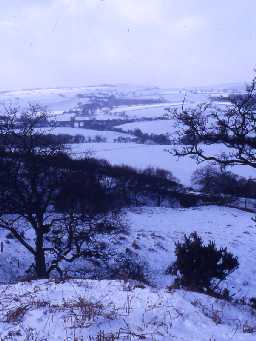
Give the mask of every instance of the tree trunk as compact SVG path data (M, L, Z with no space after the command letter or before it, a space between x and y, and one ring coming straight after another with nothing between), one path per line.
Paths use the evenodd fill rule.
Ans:
M47 272L46 266L44 249L43 244L43 233L38 232L36 238L36 248L35 261L35 265L37 277L42 279L44 278L48 278L49 276Z
M157 207L160 207L161 205L161 197L159 194L157 197Z

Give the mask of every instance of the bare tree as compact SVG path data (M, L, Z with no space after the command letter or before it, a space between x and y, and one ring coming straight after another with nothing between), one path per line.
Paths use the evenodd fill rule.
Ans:
M177 124L177 135L175 141L174 155L181 156L189 155L195 157L199 162L204 161L212 161L219 164L223 167L231 165L244 165L256 168L256 76L247 88L244 94L230 96L231 104L222 110L207 104L202 104L188 111L183 105L181 112L175 110L174 114ZM219 152L207 146L220 144L223 146Z
M1 127L4 135L0 135L2 150L0 162L0 228L9 232L34 258L33 267L38 278L47 278L52 270L57 270L61 272L60 264L62 261L71 262L80 257L99 257L103 254L102 245L96 242L96 234L104 232L104 227L107 223L109 232L109 225L106 221L107 210L102 201L107 202L106 196L100 184L92 173L87 182L88 174L82 160L77 161L70 158L61 144L56 140L48 140L41 127L47 123L47 114L38 107L32 106L25 112L18 116L16 112L12 119L12 124ZM72 188L65 190L67 184L72 183ZM66 205L61 205L65 201Z

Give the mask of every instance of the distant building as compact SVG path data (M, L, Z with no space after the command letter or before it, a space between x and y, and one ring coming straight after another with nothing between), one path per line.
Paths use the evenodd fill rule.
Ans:
M74 114L72 113L65 113L57 115L51 117L51 121L53 121L56 126L59 127L73 127Z
M82 128L86 126L86 122L87 122L92 119L89 118L91 117L85 116L75 116L73 119L73 127L76 128Z
M54 122L55 126L60 127L67 127L82 128L86 126L86 122L90 120L91 120L91 118L87 116L79 116L78 117L77 112L74 111L70 112L72 111L64 113L56 115L55 115L51 117L51 121Z

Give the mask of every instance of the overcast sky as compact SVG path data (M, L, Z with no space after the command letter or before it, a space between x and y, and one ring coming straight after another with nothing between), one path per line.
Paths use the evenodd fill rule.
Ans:
M44 0L0 0L0 89L70 86L105 83L124 83L169 86L183 86L206 85L249 80L256 65L256 0L250 0Z

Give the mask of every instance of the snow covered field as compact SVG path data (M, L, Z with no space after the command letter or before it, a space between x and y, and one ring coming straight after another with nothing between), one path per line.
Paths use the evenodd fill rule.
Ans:
M96 96L100 97L107 96L125 97L136 98L152 98L156 99L160 97L161 93L160 89L140 86L118 85L100 85L98 86L66 87L62 88L36 89L29 89L9 91L4 91L0 92L0 103L8 104L11 103L23 107L30 103L44 105L50 110L68 110L80 103L86 103L91 96ZM172 95L172 101L176 101L179 96L178 91L175 91Z
M218 247L227 247L239 260L239 267L221 286L228 289L235 298L248 300L256 295L255 279L256 273L256 232L253 214L232 208L213 206L188 208L164 208L146 207L123 209L124 219L128 228L126 233L104 237L116 255L129 254L142 263L149 285L143 285L127 280L123 281L111 280L105 274L96 272L91 277L84 261L63 266L72 275L77 271L76 266L82 268L87 278L100 278L101 280L78 279L61 282L52 280L12 283L17 280L23 279L33 259L16 241L0 231L1 252L0 258L0 340L34 341L51 340L94 341L135 340L158 341L231 341L256 340L256 315L248 307L214 299L208 296L181 290L168 292L167 287L173 283L174 278L166 273L166 269L175 259L175 242L182 240L185 235L197 231L205 242L213 239ZM133 118L138 121L117 126L125 133L106 130L102 131L80 128L50 128L49 133L59 134L80 135L93 139L97 136L102 136L107 142L70 144L72 157L78 158L89 153L96 158L105 159L114 165L127 165L140 169L151 167L163 168L169 171L185 186L191 186L191 175L199 167L195 160L188 157L178 159L169 152L173 146L163 145L113 142L119 137L134 138L132 131L139 129L146 134L171 134L174 130L174 122L166 120L140 121L142 117L155 118L164 115L164 108L168 105L175 107L180 104L185 92L165 89L100 86L92 87L57 89L43 89L0 93L0 102L6 103L11 101L22 106L29 102L43 104L61 118L63 111L74 108L79 101L86 102L88 95L108 95L153 98L164 96L166 103L149 105L121 106L114 109L108 114L100 112L94 117L101 119ZM255 178L255 169L243 166L234 166L231 171L242 176ZM212 92L201 92L188 95L188 103L206 100ZM221 153L226 149L220 145L205 147Z
M128 234L121 234L114 238L111 237L111 243L116 253L121 253L128 248L138 259L142 259L147 265L148 270L146 271L152 284L159 288L163 288L170 284L172 280L170 276L165 274L165 270L174 260L174 254L175 242L182 239L184 235L196 231L202 236L205 241L212 240L216 241L217 246L225 246L238 257L240 264L239 269L230 276L230 280L224 284L234 293L239 297L245 296L250 297L256 296L256 289L254 285L256 270L256 264L255 260L256 254L255 244L256 240L255 224L252 220L254 214L226 207L210 206L206 207L201 207L184 209L178 208L159 208L149 207L128 209L124 211L125 215L124 218L128 226ZM2 282L7 281L18 276L24 275L24 269L28 268L31 263L32 259L17 242L11 239L6 239L6 233L1 231L1 240L4 244L0 260L0 277ZM11 268L7 271L6 270L11 264Z
M124 113L127 118L131 119L152 118L162 117L166 114L166 109L178 107L182 105L182 102L169 102L171 103L166 103L147 105L122 106L115 108L112 109L111 112L113 115L117 115L117 116L123 113Z
M204 241L215 240L218 246L225 246L238 257L241 266L222 284L239 298L256 296L255 282L256 266L255 260L256 254L255 244L256 234L252 214L229 208L210 206L206 207L185 209L155 208L142 208L126 210L126 219L130 226L129 233L116 238L113 245L120 252L127 249L147 263L147 273L151 286L142 286L130 281L125 282L104 280L68 280L64 282L47 281L21 282L16 284L0 286L0 337L4 340L12 336L11 340L70 340L80 336L82 340L97 340L97 336L104 331L104 335L119 335L119 340L167 341L172 340L184 341L235 340L255 340L255 334L250 334L256 327L255 316L249 308L214 299L204 295L179 290L168 292L166 286L172 283L172 278L165 274L166 267L174 260L174 251L175 241L183 239L183 234L196 231L203 237ZM1 259L8 259L7 254L3 253ZM16 256L26 258L21 253Z
M213 299L203 295L181 291L168 292L164 289L158 290L148 287L140 288L128 282L109 281L71 280L65 282L43 281L38 281L30 283L20 283L8 286L0 286L1 297L0 306L0 336L2 340L53 340L79 340L83 341L92 340L124 340L167 341L207 341L212 340L225 341L229 340L244 341L255 341L255 335L250 333L255 327L255 318L248 309Z
M136 109L135 106L116 107L113 111L113 115L116 116L121 112L126 111L129 117L151 117L162 116L165 107L171 106L176 107L181 105L186 96L186 102L190 105L201 102L205 102L209 100L211 94L222 96L223 94L222 89L214 90L193 91L192 89L170 89L152 88L145 86L134 86L123 84L118 85L106 85L92 86L72 87L41 89L28 89L9 91L0 91L0 104L8 105L10 104L24 108L29 104L39 104L45 107L50 111L67 111L77 106L78 103L87 103L90 97L99 97L113 96L122 98L126 98L158 100L161 99L166 102L153 105L138 105Z
M152 134L171 134L174 130L174 125L173 121L169 120L154 120L152 121L136 122L128 123L121 125L120 124L117 128L123 129L121 130L126 131L133 131L136 129L140 129L143 133Z
M74 157L78 157L83 156L84 153L91 151L94 157L107 160L114 165L128 165L140 169L144 169L148 167L155 167L165 169L172 172L172 173L183 185L190 186L191 184L191 177L193 173L198 167L197 161L188 157L178 158L167 152L173 148L169 145L153 145L129 143L124 143L120 144L116 143L89 143L83 144L72 144L72 150ZM241 166L236 166L232 168L233 172L245 177L255 177L255 171L251 167ZM217 148L214 146L209 146L209 148Z
M165 269L174 261L174 248L175 242L183 239L184 234L189 234L194 231L201 235L204 241L214 240L218 247L226 247L238 257L240 264L239 269L233 273L224 285L239 297L245 296L250 297L256 296L256 289L254 285L256 270L256 263L254 260L256 256L256 251L255 247L256 237L255 225L252 220L253 214L230 208L212 206L185 209L169 208L149 208L135 209L128 212L127 218L129 223L140 254L150 266L151 270L151 277L156 286L165 287L170 281L170 277L164 274Z
M120 137L127 138L127 137L132 138L136 138L129 134L110 131L105 131L107 130L102 131L89 129L79 128L59 127L55 127L57 128L53 128L40 130L46 133L58 135L63 134L67 134L73 136L77 135L81 135L87 138L95 139L96 136L99 136L107 140L105 141L111 143L112 143L117 139Z

